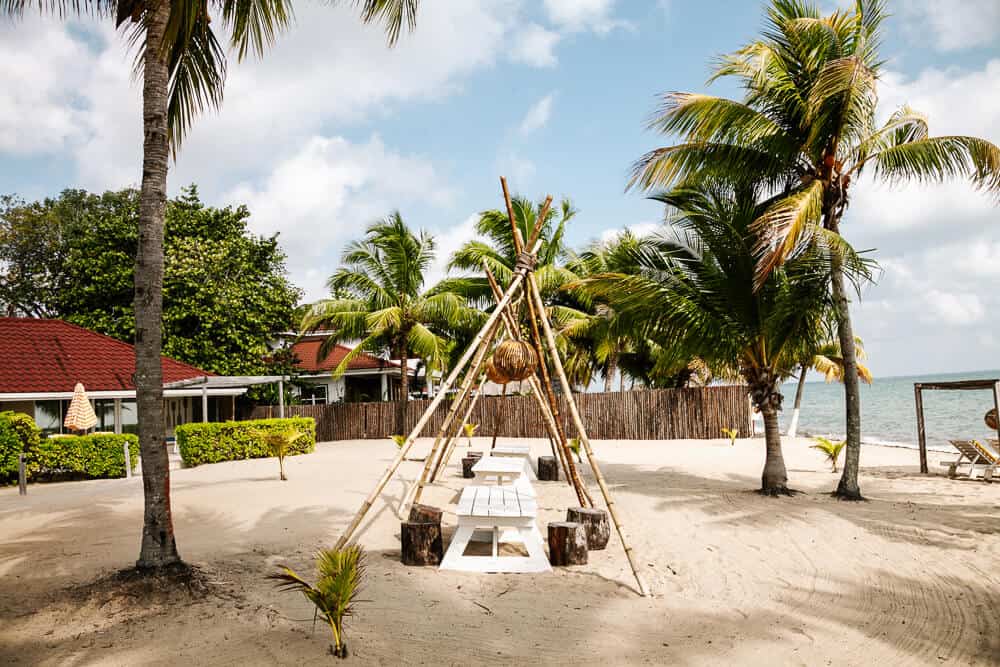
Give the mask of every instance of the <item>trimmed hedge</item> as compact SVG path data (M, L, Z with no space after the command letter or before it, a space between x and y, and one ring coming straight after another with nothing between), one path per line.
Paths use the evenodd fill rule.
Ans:
M18 472L18 453L25 452L27 480L120 478L125 476L124 443L129 442L131 466L134 471L139 459L138 437L131 434L118 435L102 433L79 436L61 436L53 438L43 438L31 417L20 413L2 412L0 416L0 483L16 483Z
M182 424L176 427L175 434L180 454L186 466L195 466L206 463L270 457L270 452L263 438L264 433L294 429L302 433L289 451L289 455L312 453L315 447L315 420L310 417L294 417L257 420Z
M40 431L31 417L25 414L9 411L0 412L0 484L16 482L18 477L18 456L22 451L27 454L26 467L30 477L32 470L31 456L38 446L41 439Z
M42 439L29 465L29 473L31 477L42 477L48 479L82 479L121 478L126 476L124 449L124 443L128 443L132 470L134 471L139 460L139 440L135 434L96 433L82 436L68 435Z

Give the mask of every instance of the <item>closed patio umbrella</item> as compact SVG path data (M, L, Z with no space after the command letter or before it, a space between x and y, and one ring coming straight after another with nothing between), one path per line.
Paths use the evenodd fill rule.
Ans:
M88 398L84 387L82 383L77 383L74 390L74 394L67 412L64 422L64 427L73 431L85 431L93 427L97 424L98 419Z

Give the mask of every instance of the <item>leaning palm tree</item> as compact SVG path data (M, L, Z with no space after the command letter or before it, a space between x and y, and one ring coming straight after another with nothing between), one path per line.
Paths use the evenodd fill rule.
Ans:
M1000 192L1000 149L989 141L969 136L930 136L928 122L922 114L906 106L894 111L884 124L876 124L877 84L882 65L879 50L885 13L883 0L857 0L854 9L823 16L815 5L799 0L772 0L765 35L721 61L712 79L732 76L745 92L742 102L696 93L668 93L650 125L668 135L681 135L680 143L646 153L635 165L631 185L654 191L702 174L724 174L731 178L764 179L771 190L782 194L756 221L761 232L755 249L760 258L754 279L756 286L820 230L839 234L852 186L863 175L891 183L936 182L963 176L985 191ZM861 499L858 477L861 435L859 387L853 331L840 253L831 254L831 280L840 346L843 351L847 446L843 474L835 494L842 499Z
M135 380L145 499L144 522L137 568L153 569L179 562L171 516L168 457L163 443L165 424L163 412L161 354L162 333L163 231L169 155L175 153L196 116L207 108L218 108L222 103L227 54L212 28L210 10L217 14L240 61L250 53L261 55L293 18L290 0L72 0L0 0L0 13L19 19L32 5L62 17L75 13L114 18L117 27L125 31L137 52L135 64L142 81L143 112L143 152L135 278ZM404 23L413 28L418 0L359 0L363 22L383 22L390 45L397 41Z
M777 421L782 402L779 383L791 374L797 362L796 351L822 335L815 323L829 303L827 253L834 251L847 253L850 267L860 272L865 267L852 251L837 243L833 251L827 237L818 238L766 277L755 290L754 277L760 261L753 252L760 236L753 225L768 203L758 203L755 189L704 180L696 186L682 185L669 192L653 197L667 204L673 230L645 240L636 254L637 271L632 274L603 274L586 279L579 288L612 303L621 318L631 321L633 329L661 342L666 353L682 360L696 356L707 364L736 368L748 386L750 397L765 419L766 458L761 480L761 492L769 495L790 494Z
M792 413L787 432L788 437L796 437L806 377L809 370L814 370L824 375L826 382L843 382L844 368L843 357L838 340L832 337L821 344L818 349L808 351L800 363L800 370ZM871 372L865 364L861 363L866 357L861 337L855 337L855 347L857 362L857 372L860 379L870 385L873 380Z
M335 297L317 302L306 312L301 328L306 331L321 329L333 331L319 347L319 358L324 358L340 343L357 343L333 371L334 378L342 375L351 361L363 352L386 353L399 365L400 388L395 429L396 434L406 434L406 404L409 398L409 360L412 355L425 360L427 374L444 366L450 346L448 333L451 329L465 326L477 317L458 294L440 289L424 290L425 277L434 259L435 242L432 236L422 231L418 235L408 228L398 211L369 226L364 239L348 245L342 257L342 266L329 278L328 285Z

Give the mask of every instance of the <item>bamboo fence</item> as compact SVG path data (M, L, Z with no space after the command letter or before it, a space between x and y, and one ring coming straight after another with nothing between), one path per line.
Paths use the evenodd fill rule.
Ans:
M590 439L649 440L682 439L712 439L725 437L721 429L736 428L739 437L750 437L752 433L751 414L746 387L734 385L678 389L636 390L621 392L573 394ZM286 416L306 416L315 418L317 441L387 438L393 434L397 404L393 402L285 406ZM468 421L482 426L499 424L499 437L546 438L547 434L543 413L536 400L530 396L482 396ZM407 430L412 429L431 401L414 399L407 404ZM445 418L448 409L438 409L424 427L420 436L435 437ZM559 415L567 434L573 438L577 433L568 414L565 396L558 395ZM277 406L258 406L252 412L253 419L277 417ZM442 407L450 407L450 399Z

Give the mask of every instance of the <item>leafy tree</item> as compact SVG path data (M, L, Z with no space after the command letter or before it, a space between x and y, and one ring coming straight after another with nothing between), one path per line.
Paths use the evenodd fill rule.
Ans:
M275 237L258 237L248 229L249 211L243 206L218 209L202 205L194 185L167 203L164 234L165 262L163 318L163 352L169 356L219 374L255 375L267 371L268 343L275 333L292 327L294 309L300 294L287 280L283 253ZM3 299L15 313L60 318L127 342L136 336L132 292L135 253L138 241L139 191L131 189L97 195L80 190L66 190L57 198L15 206L0 212L0 290ZM37 251L24 253L39 239L39 230L47 237Z
M829 305L827 264L829 249L819 240L774 271L754 290L754 279L759 263L753 250L760 237L753 224L768 205L759 203L757 190L704 181L697 186L683 185L655 198L669 206L673 232L645 239L635 254L638 271L631 274L601 274L584 280L581 288L609 301L629 327L663 343L665 353L683 361L696 356L709 364L736 367L749 386L750 397L764 416L766 451L760 491L770 495L789 493L777 417L782 401L779 385L797 364L796 351L819 334L815 322ZM851 254L851 267L861 272L865 267Z
M965 176L980 188L1000 193L1000 149L988 141L970 136L930 136L927 118L907 105L895 111L883 125L876 124L877 81L883 62L879 54L885 3L880 0L857 0L853 11L837 11L824 17L815 5L799 0L773 0L768 11L768 25L762 37L721 60L713 78L733 77L746 92L742 102L702 94L669 92L650 126L669 135L680 134L680 143L649 152L636 163L632 185L656 190L699 175L723 174L731 178L763 179L773 191L783 194L756 220L760 233L755 251L761 257L754 280L759 288L780 264L793 258L820 230L839 234L852 186L864 174L889 183L934 182ZM847 444L844 470L835 495L846 500L862 498L858 480L861 434L858 374L842 253L830 253L830 270L839 340L843 352Z
M162 331L163 234L169 154L176 151L195 117L206 108L221 106L227 58L212 28L208 1L169 0L150 2L139 0L0 0L0 13L18 19L32 5L61 17L85 12L114 18L117 26L129 33L129 43L136 47L136 78L142 80L143 116L143 151L138 248L135 258L135 316L136 388L145 508L138 569L154 569L180 562L173 530L169 491L169 463L163 440L165 431L161 369ZM215 0L211 4L241 61L250 51L260 56L292 19L292 7L286 0ZM360 0L362 21L384 23L390 45L398 39L403 22L414 25L418 0Z
M329 330L333 332L320 344L319 355L326 356L337 344L359 342L332 372L335 377L343 374L350 362L362 352L387 353L399 363L400 386L395 433L406 434L406 403L409 399L408 361L413 356L424 359L428 373L445 365L450 347L448 333L452 328L461 327L474 317L459 294L438 288L424 291L425 276L434 258L434 239L425 232L415 233L408 228L398 211L388 217L369 226L364 239L348 245L342 257L342 266L329 278L328 285L335 297L315 303L302 321L302 330Z

